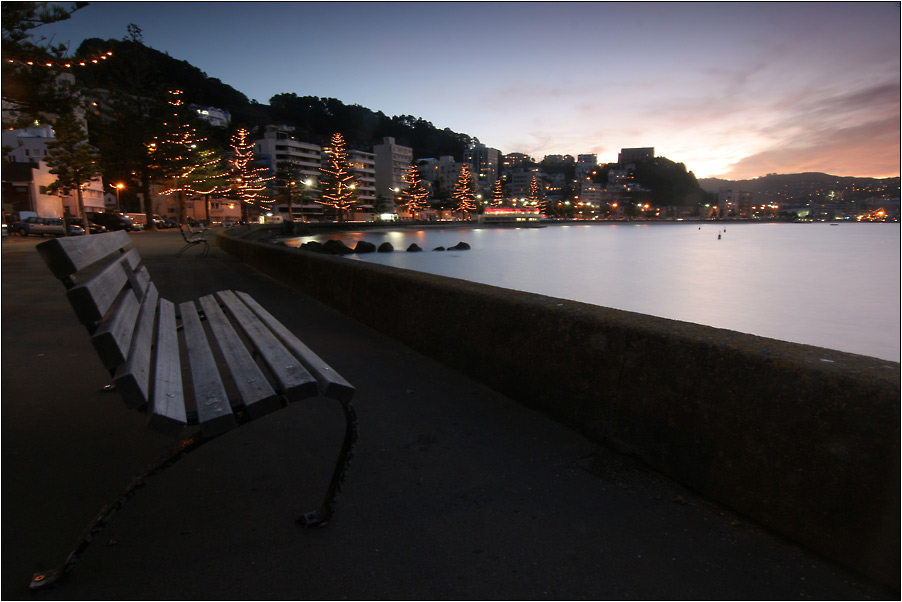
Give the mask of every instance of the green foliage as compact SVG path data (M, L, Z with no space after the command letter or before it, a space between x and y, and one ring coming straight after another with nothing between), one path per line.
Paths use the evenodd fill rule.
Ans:
M57 176L57 180L47 187L49 192L57 191L67 194L75 190L78 201L79 217L84 219L84 208L82 194L82 187L101 174L99 151L88 143L86 133L81 124L71 115L64 115L58 119L54 125L55 139L47 143L47 156L45 161L50 169L50 173Z
M57 3L41 2L3 2L0 6L2 13L2 53L3 57L2 80L2 97L5 105L4 109L13 108L19 113L19 120L4 120L4 126L14 127L35 119L43 119L70 111L74 108L77 98L68 81L59 79L60 74L69 71L62 65L69 49L63 44L53 44L37 39L34 30L44 25L68 19L72 13L85 6L87 2L77 2L67 8Z

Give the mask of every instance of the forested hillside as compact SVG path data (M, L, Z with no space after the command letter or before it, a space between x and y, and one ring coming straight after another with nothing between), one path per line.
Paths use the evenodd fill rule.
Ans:
M347 105L338 99L301 96L294 92L287 92L276 95L266 105L249 100L246 95L218 79L210 77L186 61L176 59L134 40L104 40L93 38L84 41L76 53L80 56L88 56L112 50L112 57L91 69L76 72L79 82L89 89L115 90L141 96L163 98L168 89L181 89L186 102L229 110L233 126L254 130L271 123L296 126L298 139L320 144L326 144L334 132L341 132L351 147L366 150L387 136L395 137L399 144L414 148L418 157L450 155L460 160L463 151L477 140L469 135L438 128L428 121L411 115L392 116L357 105Z

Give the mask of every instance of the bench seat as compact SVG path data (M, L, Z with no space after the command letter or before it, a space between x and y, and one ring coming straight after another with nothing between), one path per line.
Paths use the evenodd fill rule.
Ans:
M324 524L329 520L357 437L356 417L351 402L356 389L247 293L228 290L216 291L196 299L176 303L161 297L128 234L122 230L104 234L50 240L36 247L54 275L64 283L73 310L90 335L93 346L126 405L145 415L147 427L181 439L159 462L133 484L137 489L145 478L202 444L235 428L301 400L322 396L339 401L344 411L346 424L343 442L323 504L318 510L304 514L298 521L307 526ZM31 588L45 587L65 576L78 557L71 557L57 570L36 574ZM87 532L103 526L110 515L103 510ZM80 555L87 543L82 541L73 553Z

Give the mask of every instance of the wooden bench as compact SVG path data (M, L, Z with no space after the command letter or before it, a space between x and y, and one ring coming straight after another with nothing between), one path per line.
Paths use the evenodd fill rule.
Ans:
M321 507L302 515L297 522L305 526L322 525L329 520L357 439L356 416L351 402L355 389L249 295L226 290L176 305L160 296L127 232L119 231L103 234L51 240L36 246L50 269L65 285L71 305L91 336L91 341L126 405L144 414L148 427L180 438L179 442L129 485L118 498L100 511L61 567L33 575L31 589L40 589L61 581L103 526L149 477L220 435L298 400L322 395L340 402L345 417L344 439Z

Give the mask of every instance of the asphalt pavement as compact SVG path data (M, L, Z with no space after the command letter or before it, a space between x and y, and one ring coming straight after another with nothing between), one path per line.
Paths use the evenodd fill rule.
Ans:
M177 230L131 234L163 296L177 303L224 288L249 292L355 386L361 438L335 515L328 526L307 531L294 525L297 515L318 505L341 437L342 419L338 405L323 398L297 404L222 436L155 477L116 515L60 588L34 595L26 590L32 573L61 563L93 515L174 441L143 427L143 417L102 387L110 381L68 304L62 284L53 278L34 249L41 239L13 237L2 242L2 598L93 599L470 599L898 599L899 592L882 589L761 529L628 458L615 453L443 365L248 267L215 248L204 258L195 247L176 257L183 243Z

